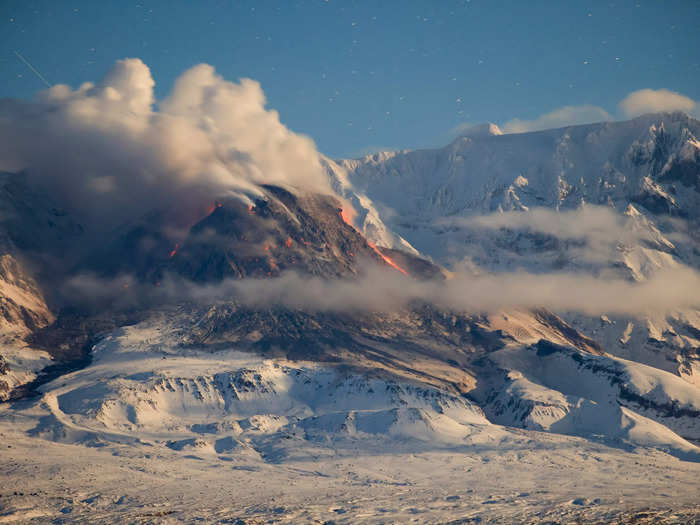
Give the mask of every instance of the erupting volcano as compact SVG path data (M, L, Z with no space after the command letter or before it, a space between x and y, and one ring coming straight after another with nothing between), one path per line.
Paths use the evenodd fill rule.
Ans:
M613 2L508 2L506 9L487 1L299 1L127 2L0 0L2 39L0 98L0 523L152 523L540 523L700 524L700 128L700 0Z

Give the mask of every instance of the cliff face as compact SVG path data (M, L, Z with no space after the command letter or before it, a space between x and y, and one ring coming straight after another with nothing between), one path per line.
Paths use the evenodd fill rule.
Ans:
M34 379L38 371L49 363L48 354L29 347L24 339L35 331L47 326L55 319L48 307L41 291L35 280L25 271L20 263L11 254L2 254L0 258L0 400L7 399L15 388Z

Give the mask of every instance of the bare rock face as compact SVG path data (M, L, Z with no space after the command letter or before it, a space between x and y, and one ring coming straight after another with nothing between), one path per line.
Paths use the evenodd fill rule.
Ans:
M34 379L36 365L40 368L45 365L40 363L35 349L27 346L25 339L33 332L49 325L54 318L36 282L25 270L15 257L9 254L2 254L0 258L0 400L8 399L14 389Z
M16 258L9 254L2 254L0 258L0 331L6 336L11 334L24 336L31 332L48 324L53 321L53 316L46 304L44 297L35 280L27 274Z

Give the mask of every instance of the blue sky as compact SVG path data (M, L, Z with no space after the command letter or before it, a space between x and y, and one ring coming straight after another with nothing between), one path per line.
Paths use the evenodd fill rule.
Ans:
M213 65L227 80L249 77L261 82L270 106L292 130L312 136L321 151L334 157L351 156L376 149L426 147L447 144L459 124L492 121L501 125L515 118L526 122L565 106L591 106L598 108L583 115L575 109L564 117L575 121L603 110L613 119L625 116L617 105L630 93L644 88L672 90L696 102L700 94L700 1L538 2L452 1L342 1L338 0L158 2L56 1L4 0L0 6L0 97L30 97L44 85L13 53L17 49L52 83L64 83L76 87L84 81L98 80L118 58L139 57L151 68L158 97L165 97L179 73L202 61Z

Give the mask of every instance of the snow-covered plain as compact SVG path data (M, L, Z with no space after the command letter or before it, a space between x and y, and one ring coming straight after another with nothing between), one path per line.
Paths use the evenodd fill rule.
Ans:
M158 522L259 522L418 523L460 520L505 522L645 520L652 522L683 522L698 518L699 450L673 432L627 408L598 406L617 398L606 365L644 395L670 396L695 407L694 387L670 374L622 360L589 355L600 366L587 368L590 377L576 378L578 364L566 350L553 351L545 366L532 364L537 355L521 345L503 349L490 356L491 363L512 369L498 401L507 405L504 396L538 400L540 409L559 405L560 414L547 418L542 410L529 414L534 424L516 428L505 413L490 420L475 402L433 387L380 376L369 377L327 364L271 360L232 349L213 352L178 347L173 326L178 320L161 318L117 330L96 345L92 365L43 385L39 397L0 406L0 468L10 482L0 489L1 521ZM603 435L592 435L587 424Z
M13 425L2 425L3 450L0 467L11 482L0 489L1 521L44 522L217 523L426 523L462 521L510 523L569 522L692 523L698 517L697 496L698 463L683 462L662 453L632 454L582 439L527 431L509 430L493 442L446 447L382 440L326 444L305 442L295 439L276 440L261 449L265 457L252 457L244 452L224 451L218 453L204 446L176 451L162 445L133 445L109 443L96 447L50 442L28 437L22 432L36 421L24 414L13 416ZM43 412L37 406L35 418ZM3 407L2 419L9 417Z

